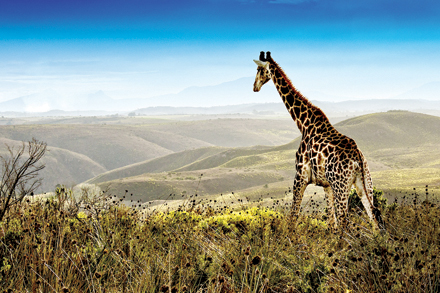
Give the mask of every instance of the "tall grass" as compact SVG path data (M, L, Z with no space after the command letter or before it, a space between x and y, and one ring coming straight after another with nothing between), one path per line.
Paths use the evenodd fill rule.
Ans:
M438 292L440 288L440 228L440 214L438 204L420 200L406 204L396 202L382 210L386 225L386 231L375 231L363 214L353 213L350 217L350 228L337 232L329 230L321 212L303 215L294 223L286 210L277 208L245 207L235 210L224 207L217 209L208 206L188 205L188 208L170 212L144 212L119 204L119 200L102 194L92 196L85 194L81 200L75 199L70 191L58 188L56 195L50 198L35 200L29 199L14 208L0 225L0 290L7 292L113 292L348 292Z

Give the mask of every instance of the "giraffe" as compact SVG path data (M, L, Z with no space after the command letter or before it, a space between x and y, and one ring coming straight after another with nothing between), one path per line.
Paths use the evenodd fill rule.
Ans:
M287 109L300 131L302 136L299 148L296 154L296 174L294 180L292 213L294 217L298 217L301 203L305 189L310 184L324 187L329 215L329 221L336 230L339 224L345 226L348 209L348 199L351 188L354 186L370 219L375 227L382 223L380 212L373 204L373 185L367 162L354 140L340 133L335 129L321 109L315 106L295 88L283 70L272 58L270 53L261 52L258 60L253 60L258 66L253 91L258 92L271 78L274 83Z

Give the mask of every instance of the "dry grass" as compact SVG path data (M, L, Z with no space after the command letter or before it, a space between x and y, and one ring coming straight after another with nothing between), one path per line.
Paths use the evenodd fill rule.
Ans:
M164 212L141 211L120 204L120 199L102 194L86 193L80 198L75 198L71 192L59 188L55 196L25 201L12 210L5 221L0 224L0 286L4 291L31 292L347 292L438 292L440 288L440 259L438 255L440 248L440 213L437 203L421 203L420 198L396 202L382 211L386 224L386 231L374 231L363 214L350 216L351 226L344 231L331 231L323 220L323 208L312 200L309 204L310 214L301 216L294 224L288 213L288 203L274 204L272 208L255 207L249 208L243 203L235 211L223 206L197 205L190 196L176 211Z

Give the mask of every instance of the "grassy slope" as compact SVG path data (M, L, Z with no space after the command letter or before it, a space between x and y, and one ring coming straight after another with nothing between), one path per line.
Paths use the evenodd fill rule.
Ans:
M46 142L51 146L61 148L85 155L96 162L103 166L108 170L137 162L172 153L170 150L140 138L132 134L130 130L125 127L118 126L96 125L21 125L19 126L4 126L0 128L0 136L16 140L28 140L33 137Z
M217 145L224 146L238 146L258 144L274 144L288 141L295 136L295 130L286 125L285 121L271 120L233 119L221 119L197 121L179 121L167 119L110 117L104 118L85 117L81 118L40 119L30 124L0 126L0 138L8 139L16 141L26 141L34 137L39 140L47 142L49 149L65 149L66 160L77 163L63 165L63 171L58 171L54 168L46 168L53 173L45 172L45 182L50 192L57 183L78 183L94 177L100 173L160 157L177 152ZM185 166L203 155L197 154L193 155L189 154L189 158L183 159L184 165L177 162L165 162L167 168L163 169L161 161L157 162L156 166L143 172L162 171L173 165L173 169ZM81 159L69 158L67 154L81 155L86 163L81 166ZM99 172L90 164L100 167ZM209 152L216 153L217 149L213 148ZM124 176L132 176L130 172Z
M384 189L400 186L407 188L411 187L420 187L428 184L432 186L440 185L438 166L440 162L438 158L438 149L440 149L440 118L422 114L398 111L367 115L347 120L335 125L339 131L355 139L358 144L368 159L375 185ZM294 155L299 142L299 138L287 144L270 148L261 147L228 149L203 158L194 154L207 150L192 150L191 154L198 159L193 163L176 168L175 162L183 162L182 158L188 156L189 152L183 152L134 166L123 167L125 173L135 177L110 182L115 190L132 189L134 185L127 183L131 180L139 182L146 178L155 181L156 186L171 184L163 177L167 175L144 174L152 171L146 168L160 161L162 168L153 172L170 171L179 172L182 178L193 176L195 171L206 172L210 171L217 174L217 181L221 182L225 188L221 189L213 187L203 190L205 194L226 193L232 190L239 191L244 187L247 191L242 194L253 194L266 192L264 185L278 181L283 181L282 186L288 186L293 183L294 169ZM246 187L239 184L238 174L244 170L252 171L256 173L275 172L277 180L261 177L252 181L251 185ZM136 185L135 190L137 194L147 194L151 200L150 190L145 186ZM182 183L173 183L174 192L188 191L188 186ZM108 178L124 178L122 170L117 170L118 174L111 172L107 173ZM101 177L89 181L96 183L102 182L106 179ZM229 180L237 180L237 185L231 189ZM278 195L283 195L285 188L279 188ZM161 195L166 193L159 188L154 189ZM236 174L235 179L225 175ZM123 184L124 188L120 188L117 184ZM417 174L423 174L420 178Z
M336 124L336 128L345 134L355 139L360 147L365 150L371 151L379 149L411 147L425 146L431 144L438 144L440 135L440 118L438 117L417 113L401 111L392 111L384 113L371 114L346 120Z
M293 121L277 120L249 119L210 119L202 121L191 121L176 123L168 123L155 126L155 130L161 131L175 135L180 135L207 142L213 145L228 147L263 145L279 145L287 142L299 134L299 132L294 125Z
M47 166L40 173L41 177L44 178L42 185L42 190L54 190L56 184L64 184L67 186L72 186L99 174L105 171L106 169L89 158L87 156L70 151L54 147L49 147L42 161ZM22 142L3 138L0 138L0 145L8 145L16 150L22 146ZM5 147L0 150L0 156L9 156ZM63 181L59 181L61 177Z
M215 154L222 152L225 148L215 147L206 147L193 150L185 151L171 154L166 156L150 160L119 168L102 174L89 180L88 183L98 183L112 180L122 178L135 176L146 173L152 173L163 172L180 168L199 160L202 160Z
M128 194L133 194L132 200L141 200L142 202L156 200L170 199L169 196L172 195L172 199L180 199L187 195L199 194L203 196L210 196L219 195L222 193L229 193L255 187L261 184L261 182L270 183L277 182L283 179L279 172L273 171L268 171L241 169L212 168L211 169L183 172L171 172L165 173L147 174L100 183L99 186L105 190L109 189L111 193L120 196L125 194L125 190L128 190Z
M140 162L146 160L160 157L175 152L214 145L219 146L230 147L260 145L275 145L286 142L297 135L297 131L283 121L276 120L226 119L182 122L170 121L163 123L149 123L147 118L147 124L130 125L108 124L56 124L0 126L0 137L16 140L29 140L33 137L46 142L51 146L67 149L87 156L109 170Z

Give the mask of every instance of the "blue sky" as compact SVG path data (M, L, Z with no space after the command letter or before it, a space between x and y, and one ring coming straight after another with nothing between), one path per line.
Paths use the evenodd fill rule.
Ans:
M178 92L186 87L218 84L256 74L253 61L261 50L271 50L274 58L286 71L296 86L305 93L317 92L354 99L391 97L427 83L440 81L440 1L382 0L355 1L341 0L179 0L115 0L99 1L87 0L63 1L15 0L0 2L0 101L40 92L52 91L72 94L102 90L113 98L139 98Z

